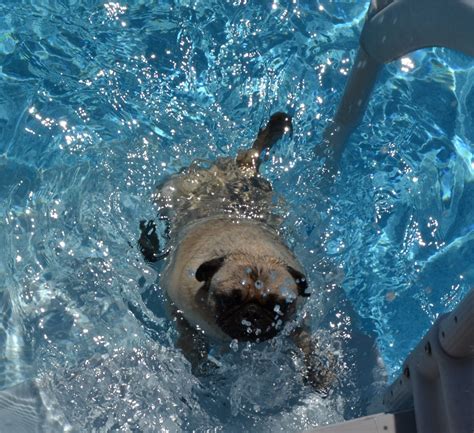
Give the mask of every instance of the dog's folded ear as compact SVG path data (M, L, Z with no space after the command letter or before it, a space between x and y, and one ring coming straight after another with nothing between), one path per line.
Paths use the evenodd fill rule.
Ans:
M305 275L290 266L287 266L287 269L291 276L294 278L297 285L298 291L299 296L304 297L309 297L310 293L306 292L307 287L308 289L308 284Z
M209 281L220 268L223 264L225 259L225 255L221 257L215 258L201 264L198 268L195 274L196 279L201 282L204 281Z

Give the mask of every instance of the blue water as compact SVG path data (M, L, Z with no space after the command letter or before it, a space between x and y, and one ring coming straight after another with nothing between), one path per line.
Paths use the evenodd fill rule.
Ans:
M93 1L3 1L0 7L0 387L8 395L22 395L26 405L41 401L30 419L47 431L147 432L156 431L296 431L361 415L377 408L377 391L397 374L403 360L440 313L452 309L474 283L474 69L471 59L443 49L423 50L389 66L382 73L363 122L349 143L328 203L316 188L319 178L312 152L338 103L358 44L358 35L369 2L206 0L113 2ZM136 248L139 220L156 215L150 197L156 183L198 158L234 155L240 146L249 146L271 112L285 110L293 115L294 135L279 144L262 171L287 203L283 235L300 258L313 285L326 276L321 272L323 257L332 262L342 289L314 295L304 310L312 315L313 335L340 353L339 383L326 400L302 383L297 358L288 354L282 338L265 345L241 345L225 355L213 354L221 366L214 377L196 378L175 343L177 330L165 312L158 271L144 264ZM376 343L383 365L377 373L381 383L363 386L365 356L356 334L364 332Z

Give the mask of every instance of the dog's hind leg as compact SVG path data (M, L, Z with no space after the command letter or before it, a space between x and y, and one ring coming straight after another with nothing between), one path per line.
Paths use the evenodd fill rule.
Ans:
M236 161L240 167L254 169L257 173L262 161L261 154L265 151L269 151L276 142L286 133L292 133L292 120L290 115L282 112L277 112L272 115L265 128L260 129L256 139L253 144L252 148L238 153Z

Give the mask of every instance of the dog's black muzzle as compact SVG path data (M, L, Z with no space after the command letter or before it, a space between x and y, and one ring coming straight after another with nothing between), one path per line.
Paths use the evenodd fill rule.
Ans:
M265 306L263 306L256 302L251 301L245 304L221 313L217 319L218 324L224 332L232 338L242 341L263 341L272 338L278 333L282 326L283 322L279 315L274 311Z

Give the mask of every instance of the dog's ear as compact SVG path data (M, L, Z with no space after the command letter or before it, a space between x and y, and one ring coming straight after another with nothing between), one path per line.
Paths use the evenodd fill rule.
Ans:
M224 264L225 256L219 257L208 261L201 264L198 268L195 274L196 279L201 282L204 281L209 281L220 268Z
M306 290L308 288L308 284L305 275L290 266L287 266L287 269L291 276L294 278L297 285L298 291L299 296L304 297L309 297L311 293L307 293Z

